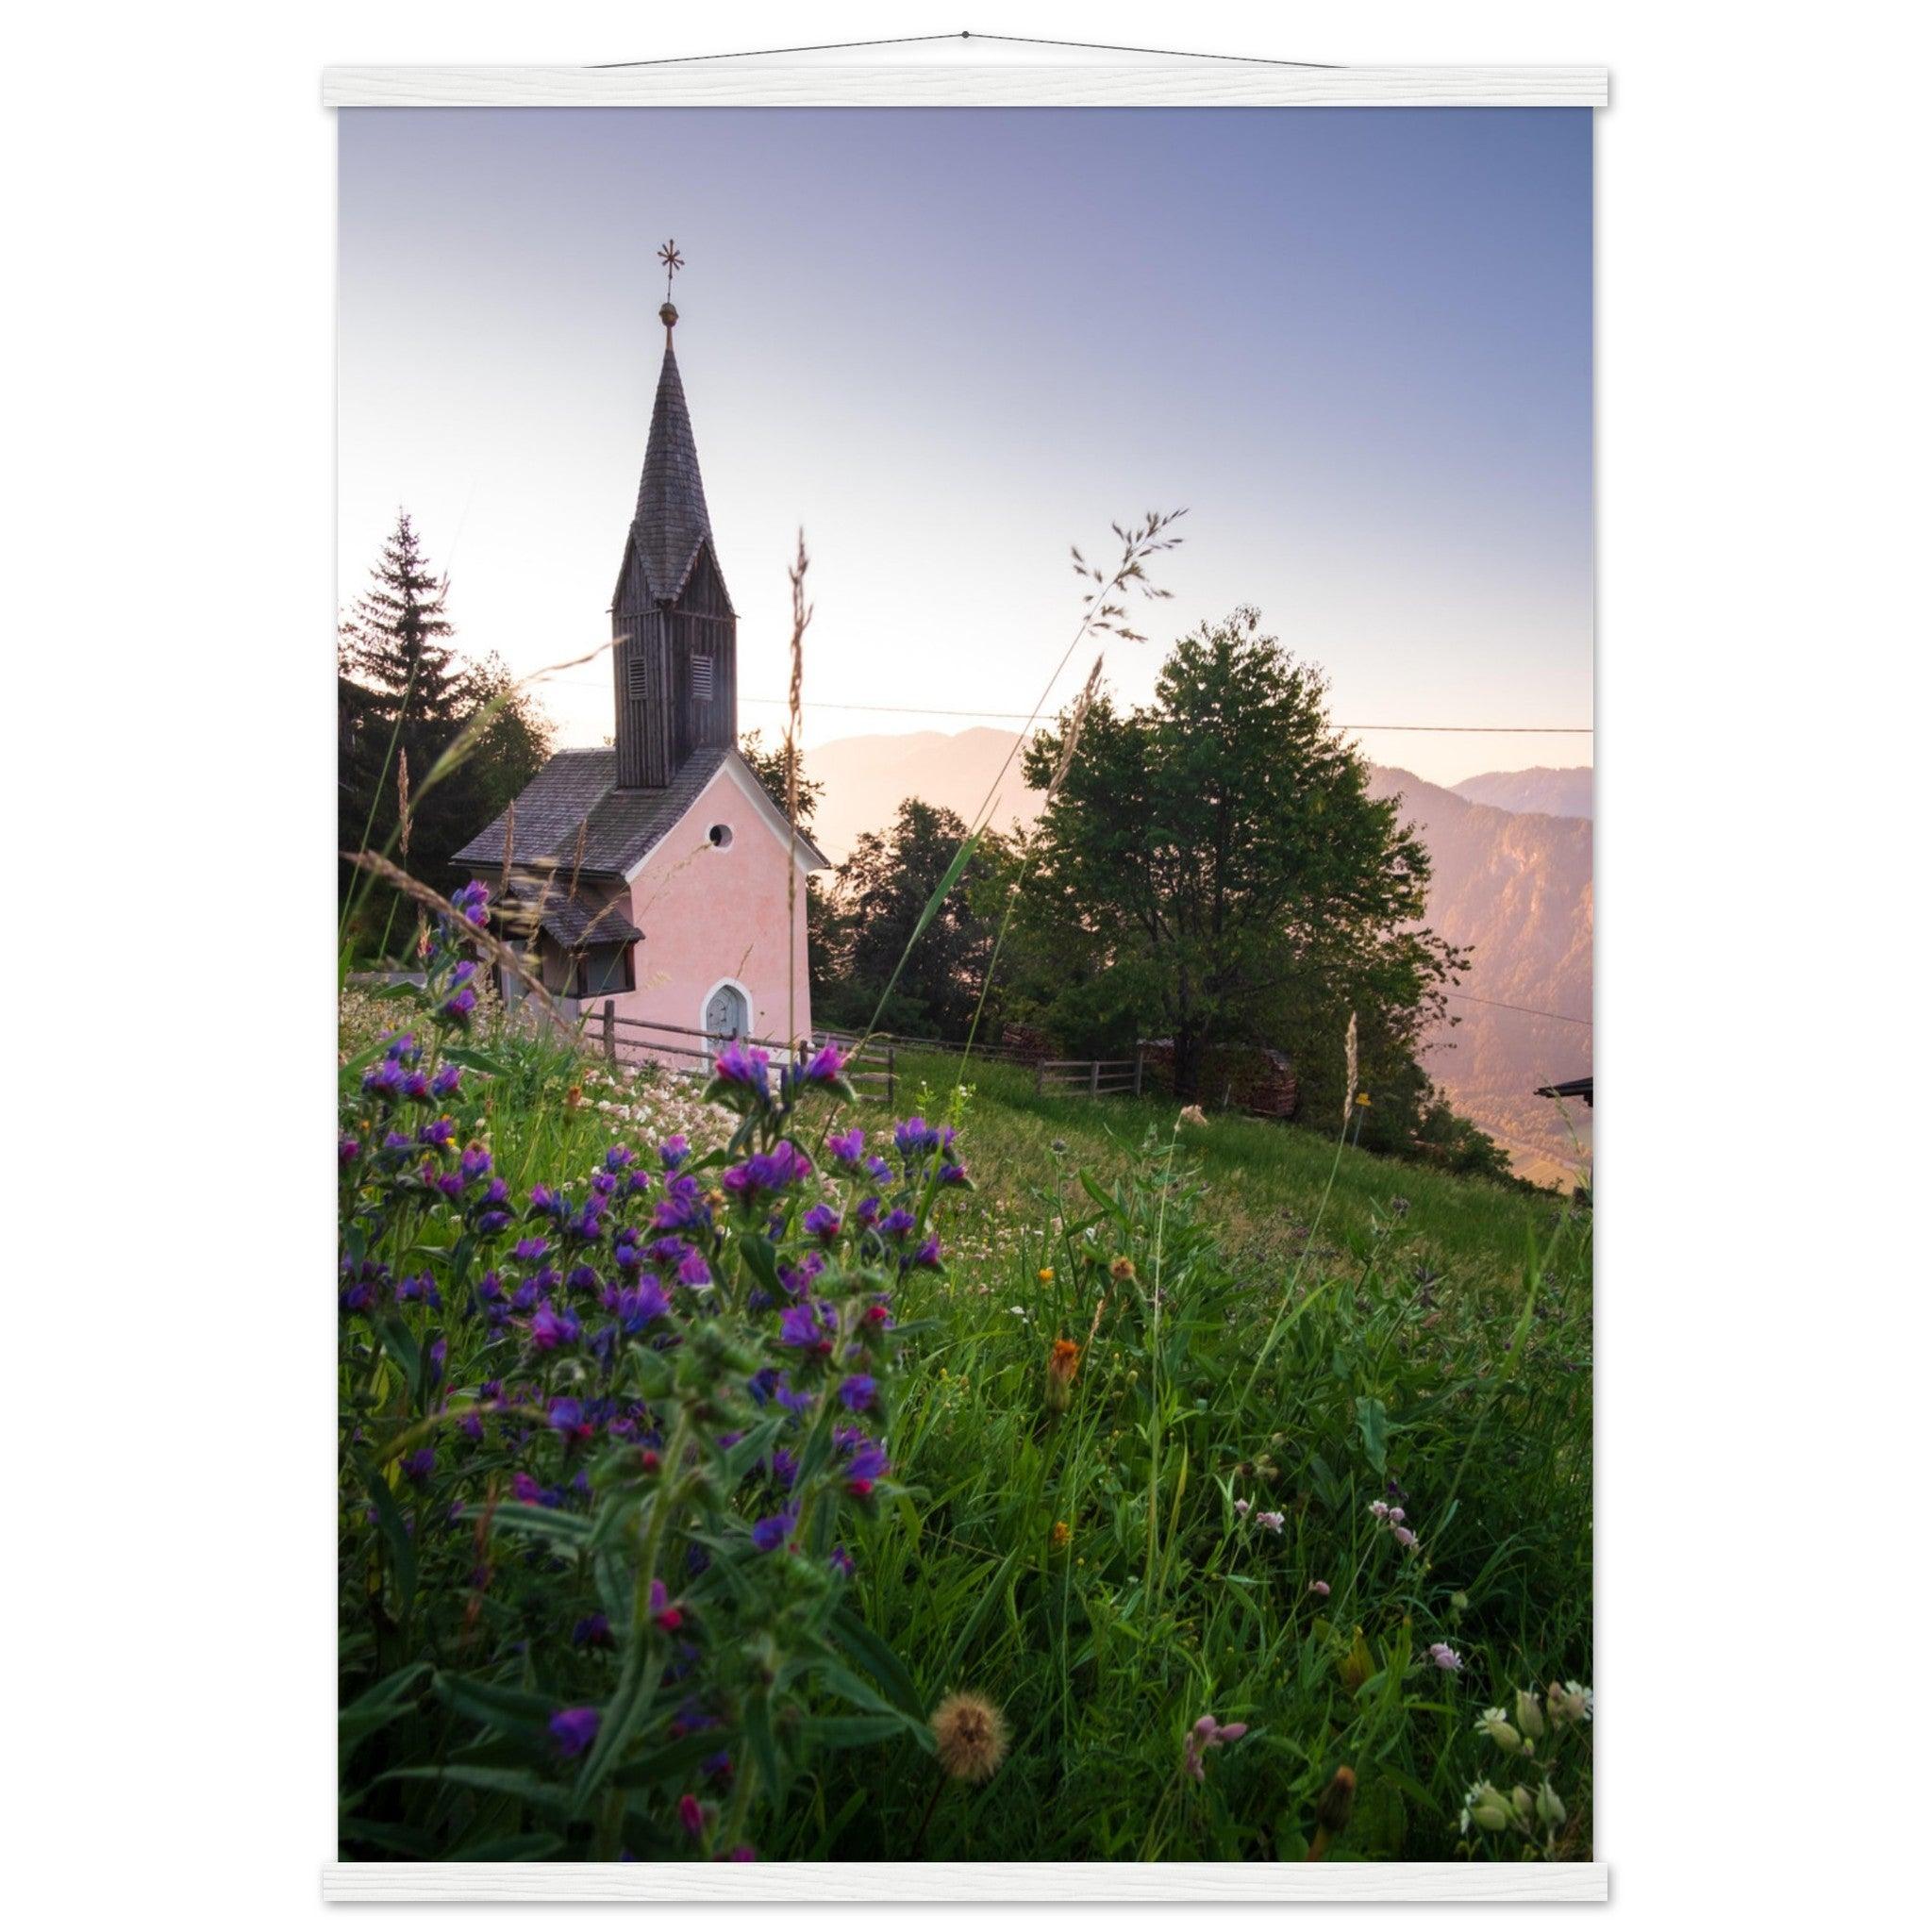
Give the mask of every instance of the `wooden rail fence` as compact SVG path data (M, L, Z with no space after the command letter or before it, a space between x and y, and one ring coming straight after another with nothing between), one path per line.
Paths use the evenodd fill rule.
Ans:
M722 1042L705 1030L619 1015L608 999L594 1010L587 1009L579 1016L583 1035L608 1061L623 1065L671 1064L691 1072L710 1066ZM883 1100L890 1108L896 1098L896 1060L892 1041L874 1037L846 1064L846 1075L859 1094ZM791 1051L785 1041L747 1037L742 1042L783 1056Z
M1035 1094L1043 1097L1100 1097L1118 1094L1141 1095L1144 1074L1142 1057L1138 1053L1132 1059L1041 1060L1035 1065Z

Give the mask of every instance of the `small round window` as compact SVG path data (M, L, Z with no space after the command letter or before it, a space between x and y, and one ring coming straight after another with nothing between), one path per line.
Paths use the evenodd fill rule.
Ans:
M715 824L709 828L708 837L710 844L720 850L728 849L733 840L732 828L726 824Z

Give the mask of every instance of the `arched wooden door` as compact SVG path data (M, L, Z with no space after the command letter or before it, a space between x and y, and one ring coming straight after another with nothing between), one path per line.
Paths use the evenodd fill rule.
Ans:
M726 983L716 989L707 1003L704 1019L705 1030L714 1047L731 1039L743 1037L748 1029L748 1009L745 995L737 986Z

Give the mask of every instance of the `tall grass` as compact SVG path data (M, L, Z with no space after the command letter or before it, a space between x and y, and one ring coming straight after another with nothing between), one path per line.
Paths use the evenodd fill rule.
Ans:
M1171 1108L1039 1101L1005 1069L973 1092L964 1134L981 1187L956 1232L952 1280L921 1307L939 1324L905 1386L895 1446L913 1495L865 1532L856 1586L867 1623L933 1695L967 1681L1008 1711L1015 1745L998 1778L938 1809L926 1855L956 1858L1298 1857L1307 1853L1320 1794L1344 1763L1357 1777L1357 1814L1331 1857L1455 1857L1463 1790L1490 1766L1471 1727L1523 1688L1590 1675L1591 1512L1590 1234L1588 1216L1477 1182L1418 1174L1274 1124L1224 1122L1175 1133ZM792 1857L898 1857L926 1791L902 1744L841 1765L791 1826ZM1182 1774L1185 1732L1202 1711L1252 1726L1197 1785ZM1092 1336L1063 1416L1041 1407L1042 1361L1053 1339ZM1420 1543L1405 1556L1370 1508L1398 1495ZM1297 1260L1304 1286L1265 1359L1256 1350ZM1589 1856L1587 1790L1570 1790L1565 1850ZM1332 1184L1332 1241L1309 1239L1322 1189ZM1436 1641L1461 1657L1459 1673L1426 1661ZM1255 1526L1261 1511L1281 1512L1280 1535Z

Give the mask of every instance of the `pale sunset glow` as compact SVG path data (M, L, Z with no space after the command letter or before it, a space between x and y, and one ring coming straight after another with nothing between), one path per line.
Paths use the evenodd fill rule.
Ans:
M1588 725L1591 723L1591 125L1584 110L347 110L341 115L340 592L353 598L402 504L449 581L460 645L527 674L602 644L658 377L665 238L680 249L677 346L723 567L740 617L741 724L782 727L790 549L802 524L813 556L806 741L994 723L1032 707L1078 612L1067 545L1105 550L1109 522L1184 505L1186 543L1162 567L1174 602L1144 608L1148 643L1112 646L1108 675L1124 699L1143 697L1172 636L1241 603L1333 677L1333 716L1351 724ZM1591 737L1365 734L1369 756L1442 783L1492 768L1590 763ZM602 661L558 675L542 692L563 744L598 744L611 731L610 673Z

